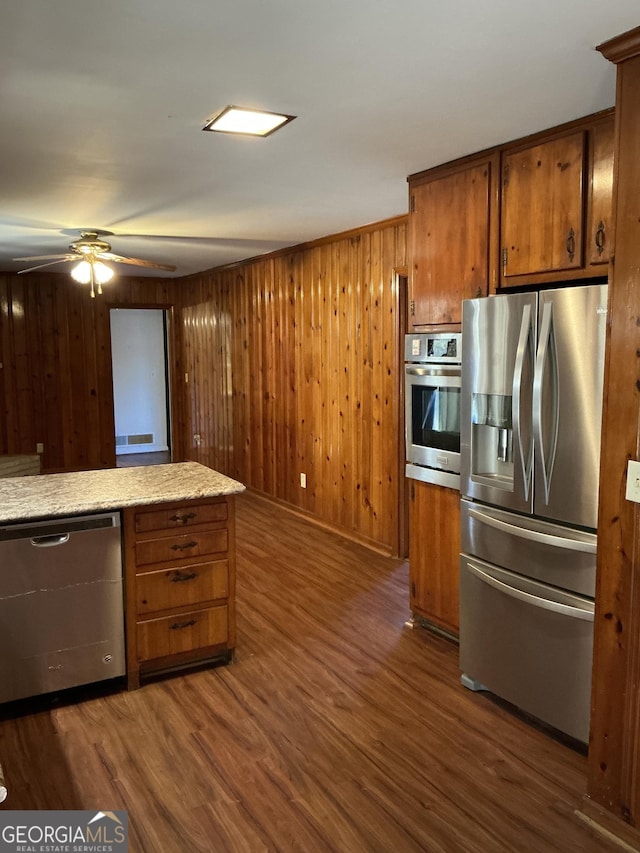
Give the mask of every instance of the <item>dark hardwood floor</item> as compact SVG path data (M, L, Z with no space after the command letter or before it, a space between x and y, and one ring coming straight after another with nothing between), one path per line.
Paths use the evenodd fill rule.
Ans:
M6 711L0 721L0 753L10 794L1 809L128 809L131 851L228 851L232 853L275 851L361 853L420 851L473 853L619 850L575 817L586 783L586 758L484 696L460 686L455 645L422 629L409 630L407 563L382 557L310 524L257 497L246 494L238 498L238 647L234 663L149 683L137 691L92 695L74 703L32 701L21 714Z
M144 452L129 454L118 454L116 457L116 467L120 468L124 467L141 466L171 463L171 455L170 451L158 451L156 452Z

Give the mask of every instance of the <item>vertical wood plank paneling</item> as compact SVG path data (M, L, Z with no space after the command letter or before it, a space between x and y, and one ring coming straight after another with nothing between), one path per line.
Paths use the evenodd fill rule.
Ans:
M56 300L57 290L54 282L42 283L44 297L40 329L44 367L42 380L44 387L44 406L43 415L46 419L46 425L43 430L41 438L44 448L41 463L41 470L52 470L63 467L64 451L64 435L61 413L60 384L58 380L59 348L59 330L56 320Z
M0 280L0 362L2 366L0 370L0 453L6 454L8 446L7 428L8 420L7 403L8 399L7 382L7 377L11 378L11 372L8 368L9 362L9 350L10 338L8 320L10 304L9 287L9 281L5 278Z
M193 368L193 432L216 434L207 463L259 490L315 514L319 519L391 551L398 543L398 506L403 485L398 469L400 375L399 370L398 294L393 268L406 265L406 224L399 222L366 229L294 251L207 273L181 283L186 359L208 365L206 371ZM231 369L231 390L224 385L221 365L226 360ZM307 489L300 488L300 473L307 474ZM222 335L222 316L231 334Z

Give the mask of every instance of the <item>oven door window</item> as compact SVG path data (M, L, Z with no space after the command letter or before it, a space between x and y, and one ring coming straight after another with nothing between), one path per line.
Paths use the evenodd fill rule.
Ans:
M452 452L460 453L460 387L432 387L411 385L412 399L411 413L412 425L412 441L414 445Z

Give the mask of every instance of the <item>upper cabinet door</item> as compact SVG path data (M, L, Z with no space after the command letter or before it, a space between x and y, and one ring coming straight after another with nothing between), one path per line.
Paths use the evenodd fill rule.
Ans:
M474 165L462 166L453 172L449 169L439 177L435 174L410 185L409 246L410 270L410 289L409 324L415 326L461 323L461 304L463 299L487 295L490 284L490 242L492 167L497 161L497 157Z
M503 160L502 187L502 278L505 283L510 277L576 269L583 267L583 234L582 229L584 202L585 132L579 131L520 150L505 153Z
M612 114L604 121L594 126L591 132L590 147L590 196L589 213L586 240L587 264L592 265L609 264L613 244L612 211L613 164L614 140L614 118Z

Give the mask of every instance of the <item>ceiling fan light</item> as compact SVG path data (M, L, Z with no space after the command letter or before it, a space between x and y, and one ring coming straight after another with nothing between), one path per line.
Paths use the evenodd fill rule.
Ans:
M92 280L92 267L93 269L93 280L96 284L101 285L110 281L114 274L113 270L99 260L91 259L81 261L71 269L71 276L78 282L82 284L89 284Z
M96 261L93 265L94 269L94 275L95 281L99 284L104 284L110 281L114 274L113 270L100 261Z
M74 280L81 284L88 284L91 279L91 266L89 262L85 260L83 260L71 269L71 275Z

